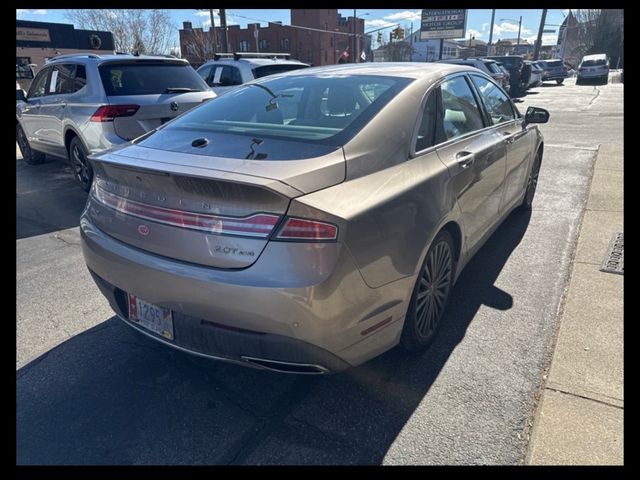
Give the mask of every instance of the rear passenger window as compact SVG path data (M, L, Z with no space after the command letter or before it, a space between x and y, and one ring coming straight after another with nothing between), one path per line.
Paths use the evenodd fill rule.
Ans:
M50 93L57 94L69 94L74 93L84 87L86 83L86 74L85 67L81 65L69 64L61 64L55 66L52 73L51 82Z
M442 104L442 110L443 114L442 119L445 137L449 140L466 134L484 128L480 109L469 85L463 76L458 76L446 81L441 84Z
M471 78L478 89L491 119L494 125L510 121L515 118L511 103L509 99L496 85L484 78L473 74Z
M212 69L212 65L206 65L208 66L204 66L198 70L197 69L197 73L202 77L202 79L206 81L209 86L211 86L211 81L209 77Z
M435 91L430 94L426 102L423 110L416 141L415 151L418 152L435 145L435 140L437 112L437 103L436 101L439 91Z

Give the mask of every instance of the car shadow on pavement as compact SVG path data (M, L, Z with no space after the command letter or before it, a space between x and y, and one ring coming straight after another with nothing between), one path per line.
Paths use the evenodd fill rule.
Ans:
M493 284L523 237L530 220L530 213L512 214L471 261L459 279L452 296L449 313L437 339L427 352L415 355L396 348L362 366L331 376L296 376L246 368L202 359L157 344L113 317L63 343L17 371L16 421L17 464L381 464L396 438L405 427L465 334L469 325L482 305L501 310L511 309L513 297Z
M70 166L63 160L47 156L45 163L38 165L28 165L21 159L17 159L16 164L16 240L79 226L79 218L86 202L87 194L76 184Z

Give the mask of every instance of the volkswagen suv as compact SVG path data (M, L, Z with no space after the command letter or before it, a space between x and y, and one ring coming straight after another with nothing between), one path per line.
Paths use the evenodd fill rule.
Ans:
M127 142L157 127L215 95L186 60L161 56L72 54L58 56L46 64L35 77L27 93L20 89L16 95L16 139L25 163L32 165L43 163L46 154L66 159L70 162L75 178L85 191L89 191L94 172L87 156Z

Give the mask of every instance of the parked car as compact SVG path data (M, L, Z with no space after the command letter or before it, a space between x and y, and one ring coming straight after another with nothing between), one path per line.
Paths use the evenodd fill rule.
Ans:
M510 74L506 67L500 62L496 62L497 66L498 66L505 76L507 84L510 86L511 84L510 78Z
M501 63L506 67L510 74L510 82L511 86L510 93L511 97L519 97L525 93L529 84L530 68L525 66L523 57L513 55L515 56L490 56L485 58L496 60Z
M465 65L474 67L486 73L496 80L499 85L508 93L510 89L510 86L508 78L498 66L495 60L480 58L467 58L463 59L452 59L440 60L439 63L447 63L459 65Z
M21 86L16 90L23 89L28 90L35 76L35 72L34 68L38 66L35 64L16 64L16 79L17 85Z
M568 71L561 60L549 59L551 60L540 60L535 63L542 68L543 72L542 77L542 82L549 81L556 81L558 85L563 83L564 79L568 77Z
M203 78L214 92L218 95L225 93L239 85L246 83L255 79L274 74L309 67L306 63L290 59L290 54L276 53L249 53L238 52L231 54L216 54L213 60L208 61L197 69L198 74Z
M43 163L45 154L68 159L78 182L85 191L89 190L93 176L92 167L87 159L88 155L125 143L155 128L215 95L195 72L186 60L163 57L122 55L69 54L55 57L40 70L33 81L28 93L17 94L16 113L16 139L25 162L31 165Z
M591 79L599 79L601 82L608 83L609 69L609 60L606 54L596 54L584 56L578 67L576 83L579 83L584 80Z
M533 62L527 60L524 61L525 67L524 65L523 70L528 68L530 71L529 79L527 89L534 88L542 85L542 81L543 71L538 65Z
M308 374L335 372L360 364L400 343L409 350L423 350L432 342L443 321L453 285L470 258L515 208L531 209L543 154L543 137L534 123L546 123L549 112L530 106L523 118L509 97L491 77L472 67L432 63L375 63L302 69L257 80L208 102L129 144L92 157L96 177L80 223L82 249L89 272L117 315L130 326L164 344L202 356L265 369Z

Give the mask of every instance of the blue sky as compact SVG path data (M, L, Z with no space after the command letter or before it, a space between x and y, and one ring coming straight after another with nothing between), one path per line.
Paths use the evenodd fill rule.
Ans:
M521 38L533 42L536 38L543 9L496 9L494 24L494 41L503 38L516 38L518 33L518 20L522 15L522 25ZM365 32L388 25L392 27L399 23L409 33L412 23L414 31L419 29L421 9L399 9L395 10L373 9L357 9L356 15L365 20ZM290 9L227 9L227 24L238 24L245 27L247 23L258 23L266 27L268 21L281 21L285 24L290 24ZM468 13L467 26L467 36L474 35L476 39L488 41L491 17L491 9L469 9ZM190 9L171 9L170 13L176 25L174 46L179 46L177 29L182 27L182 21L190 21L196 26L202 26L208 29L210 25L209 12ZM16 9L17 19L63 23L70 23L64 16L65 10L61 9ZM548 9L545 29L553 29L555 33L543 33L543 45L556 44L558 27L568 10ZM353 16L353 9L338 9L343 16ZM219 26L219 18L216 14L215 21Z

